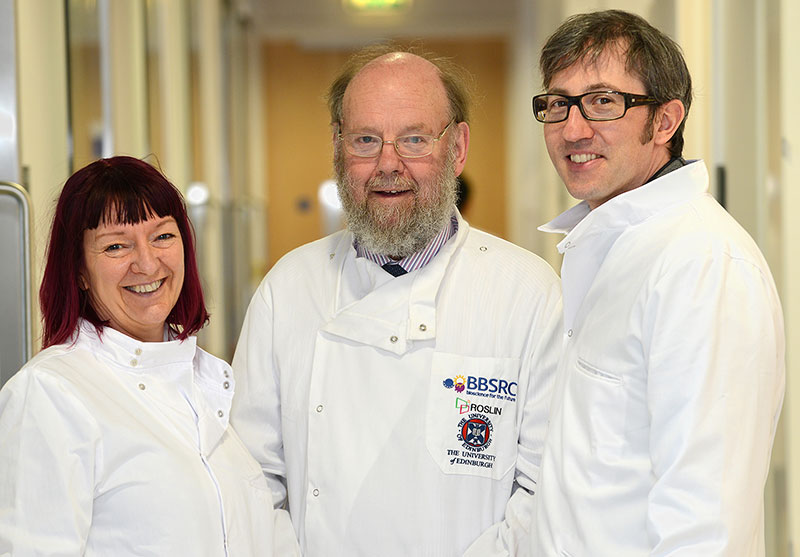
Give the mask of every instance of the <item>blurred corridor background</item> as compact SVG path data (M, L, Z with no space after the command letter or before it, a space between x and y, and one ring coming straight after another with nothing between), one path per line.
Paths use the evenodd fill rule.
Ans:
M792 243L800 237L800 197L800 114L796 99L800 84L800 1L791 0L0 0L0 278L5 290L0 299L0 385L38 348L40 331L36 296L54 201L68 175L98 157L122 154L148 158L186 195L198 240L199 261L212 320L199 339L206 349L229 361L250 296L265 273L286 251L336 230L340 224L335 195L330 192L332 137L323 95L334 74L353 50L377 40L392 39L451 57L474 75L476 92L469 159L464 173L471 193L463 214L470 223L533 250L559 269L555 241L535 229L576 202L564 192L544 148L540 125L532 117L529 98L542 90L537 66L539 46L568 14L616 7L638 13L682 44L697 92L687 123L685 155L708 162L714 195L754 237L767 257L781 293L787 329L787 394L766 495L768 556L793 556L800 543L800 418L793 415L800 406L800 255Z

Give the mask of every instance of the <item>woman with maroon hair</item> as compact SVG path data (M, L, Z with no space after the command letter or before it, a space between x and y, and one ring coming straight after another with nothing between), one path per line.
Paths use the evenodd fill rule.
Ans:
M0 555L206 556L297 555L297 542L286 512L273 509L270 491L261 470L227 423L235 383L229 365L197 347L195 334L208 320L195 259L192 231L181 194L155 168L133 157L115 157L92 162L68 179L58 199L40 294L44 349L21 369L0 392Z

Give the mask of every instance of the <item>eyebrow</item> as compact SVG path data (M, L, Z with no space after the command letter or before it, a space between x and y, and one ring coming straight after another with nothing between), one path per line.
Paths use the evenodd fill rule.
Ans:
M96 234L95 239L98 240L105 237L111 236L115 236L123 234L126 227L132 226L134 225L122 225L116 224L115 227L106 232ZM177 221L173 216L169 215L163 218L157 217L155 218L163 219L154 226L157 230L168 224L174 223L177 227Z
M397 137L405 135L417 133L428 134L432 134L436 133L432 131L430 132L426 131L427 126L423 123L419 122L401 128L401 132L397 133ZM382 134L374 127L364 127L355 131L341 132L339 133L348 134L352 133L359 134L363 134L374 135L382 137Z
M598 83L590 84L583 89L583 93L598 91L611 90L618 91L621 90L612 85L603 81ZM559 88L553 88L555 89L548 90L548 94L555 94L560 95L569 96L565 89Z

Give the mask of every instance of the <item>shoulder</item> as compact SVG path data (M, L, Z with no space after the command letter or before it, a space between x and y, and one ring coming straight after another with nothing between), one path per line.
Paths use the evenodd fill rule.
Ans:
M37 405L37 401L47 401L48 413L55 411L63 415L78 413L86 414L84 400L88 387L87 383L97 376L94 356L87 350L73 344L63 344L45 348L28 362L4 385L0 399L0 407L5 408L16 399L26 408Z
M461 264L469 266L471 271L479 276L491 277L496 276L514 282L530 284L538 288L548 288L559 284L558 276L550 265L539 256L517 245L496 236L471 227L467 236L457 255Z
M258 289L263 296L270 290L283 287L294 290L298 284L303 284L307 287L315 280L323 280L325 270L336 265L350 247L352 243L352 236L346 230L342 230L313 242L298 247L281 257L264 277Z
M744 228L708 193L697 197L680 207L666 211L663 216L654 222L648 235L661 237L662 241L654 243L663 245L663 258L674 261L679 260L689 261L693 260L720 261L734 260L766 271L766 263L756 243Z
M67 375L70 369L79 369L85 366L87 356L93 358L90 352L74 343L66 343L48 347L37 354L22 367L14 377L23 376L30 378L37 377L48 377L58 378Z
M322 261L326 261L341 248L342 242L351 237L347 231L343 230L294 249L281 257L267 275L267 277L306 271L310 268L318 268Z

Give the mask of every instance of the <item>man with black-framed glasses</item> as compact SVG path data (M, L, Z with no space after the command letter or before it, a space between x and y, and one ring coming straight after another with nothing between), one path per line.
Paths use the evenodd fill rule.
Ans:
M691 101L691 80L678 45L638 16L614 10L570 16L547 41L539 58L546 92L533 98L534 116L543 126L547 150L570 195L582 201L540 229L566 235L557 248L562 253L563 347L542 463L531 554L537 556L764 556L763 492L784 391L784 336L780 303L770 271L755 242L709 194L706 164L682 159L684 125Z
M556 274L541 258L469 226L455 208L457 177L465 166L470 136L467 92L461 72L447 60L386 47L370 48L353 57L329 89L335 174L348 228L292 251L273 267L252 299L232 364L237 384L231 422L264 470L278 506L286 502L305 556L487 557L514 554L526 546L559 344L560 288Z

